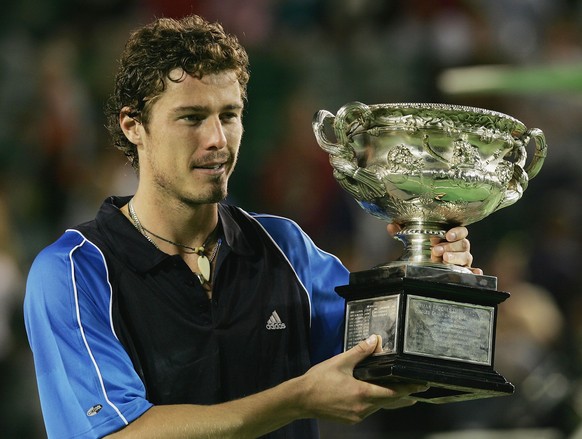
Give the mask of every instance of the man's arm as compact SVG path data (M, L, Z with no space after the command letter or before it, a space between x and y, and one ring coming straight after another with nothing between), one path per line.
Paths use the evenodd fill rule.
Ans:
M347 423L357 423L381 408L397 408L412 405L416 401L408 398L409 394L425 390L424 386L405 384L395 386L390 389L359 381L352 376L354 366L377 349L381 343L378 337L373 336L348 351L316 365L303 375L285 382L273 388L245 398L221 404L207 406L193 405L177 405L155 406L120 431L107 437L113 439L137 438L192 439L198 438L235 439L255 438L277 429L295 420L306 418L316 418L329 419Z

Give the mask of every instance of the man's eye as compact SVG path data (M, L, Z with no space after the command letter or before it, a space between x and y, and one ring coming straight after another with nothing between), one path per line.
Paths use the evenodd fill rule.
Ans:
M239 117L237 113L233 112L232 113L228 112L230 113L224 113L221 115L221 119L224 121L230 121L238 118Z
M192 114L193 115L185 115L181 117L181 119L191 123L198 123L204 120L204 116L200 115L196 115Z

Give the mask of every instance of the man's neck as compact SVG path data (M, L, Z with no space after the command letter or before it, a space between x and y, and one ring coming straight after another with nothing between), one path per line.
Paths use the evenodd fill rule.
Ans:
M134 219L130 213L127 204L120 209L126 217L135 224L136 220L146 229L167 240L191 247L197 247L202 245L215 229L218 223L218 207L216 203L208 204L203 204L192 206L178 201L171 203L158 203L136 193L132 200Z

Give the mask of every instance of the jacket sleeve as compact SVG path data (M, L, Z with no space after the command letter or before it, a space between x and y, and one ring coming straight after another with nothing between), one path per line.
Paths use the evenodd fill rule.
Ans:
M317 247L310 237L294 222L285 218L268 215L256 215L255 217L266 230L288 259L304 287L309 295L311 307L311 357L313 365L341 352L343 348L345 300L334 291L336 286L347 284L349 280L349 272L337 257Z
M107 264L100 250L76 231L68 231L56 243L42 251L32 265L28 278L24 307L26 329L33 354L43 415L49 438L99 438L118 430L145 412L152 405L146 400L144 387L133 367L131 361L115 334L110 315L112 291L109 281Z
M303 238L308 256L309 264L306 272L300 271L302 280L309 288L312 304L311 342L312 362L315 364L333 356L343 351L345 300L335 292L335 287L349 283L349 273L338 258L318 248L308 236L303 233Z

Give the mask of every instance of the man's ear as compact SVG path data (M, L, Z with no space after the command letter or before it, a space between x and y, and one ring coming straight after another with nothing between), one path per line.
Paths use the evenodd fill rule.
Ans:
M123 107L119 115L119 120L120 126L125 135L130 142L138 146L141 142L142 124L137 120L135 116L129 116L132 112L131 107Z

